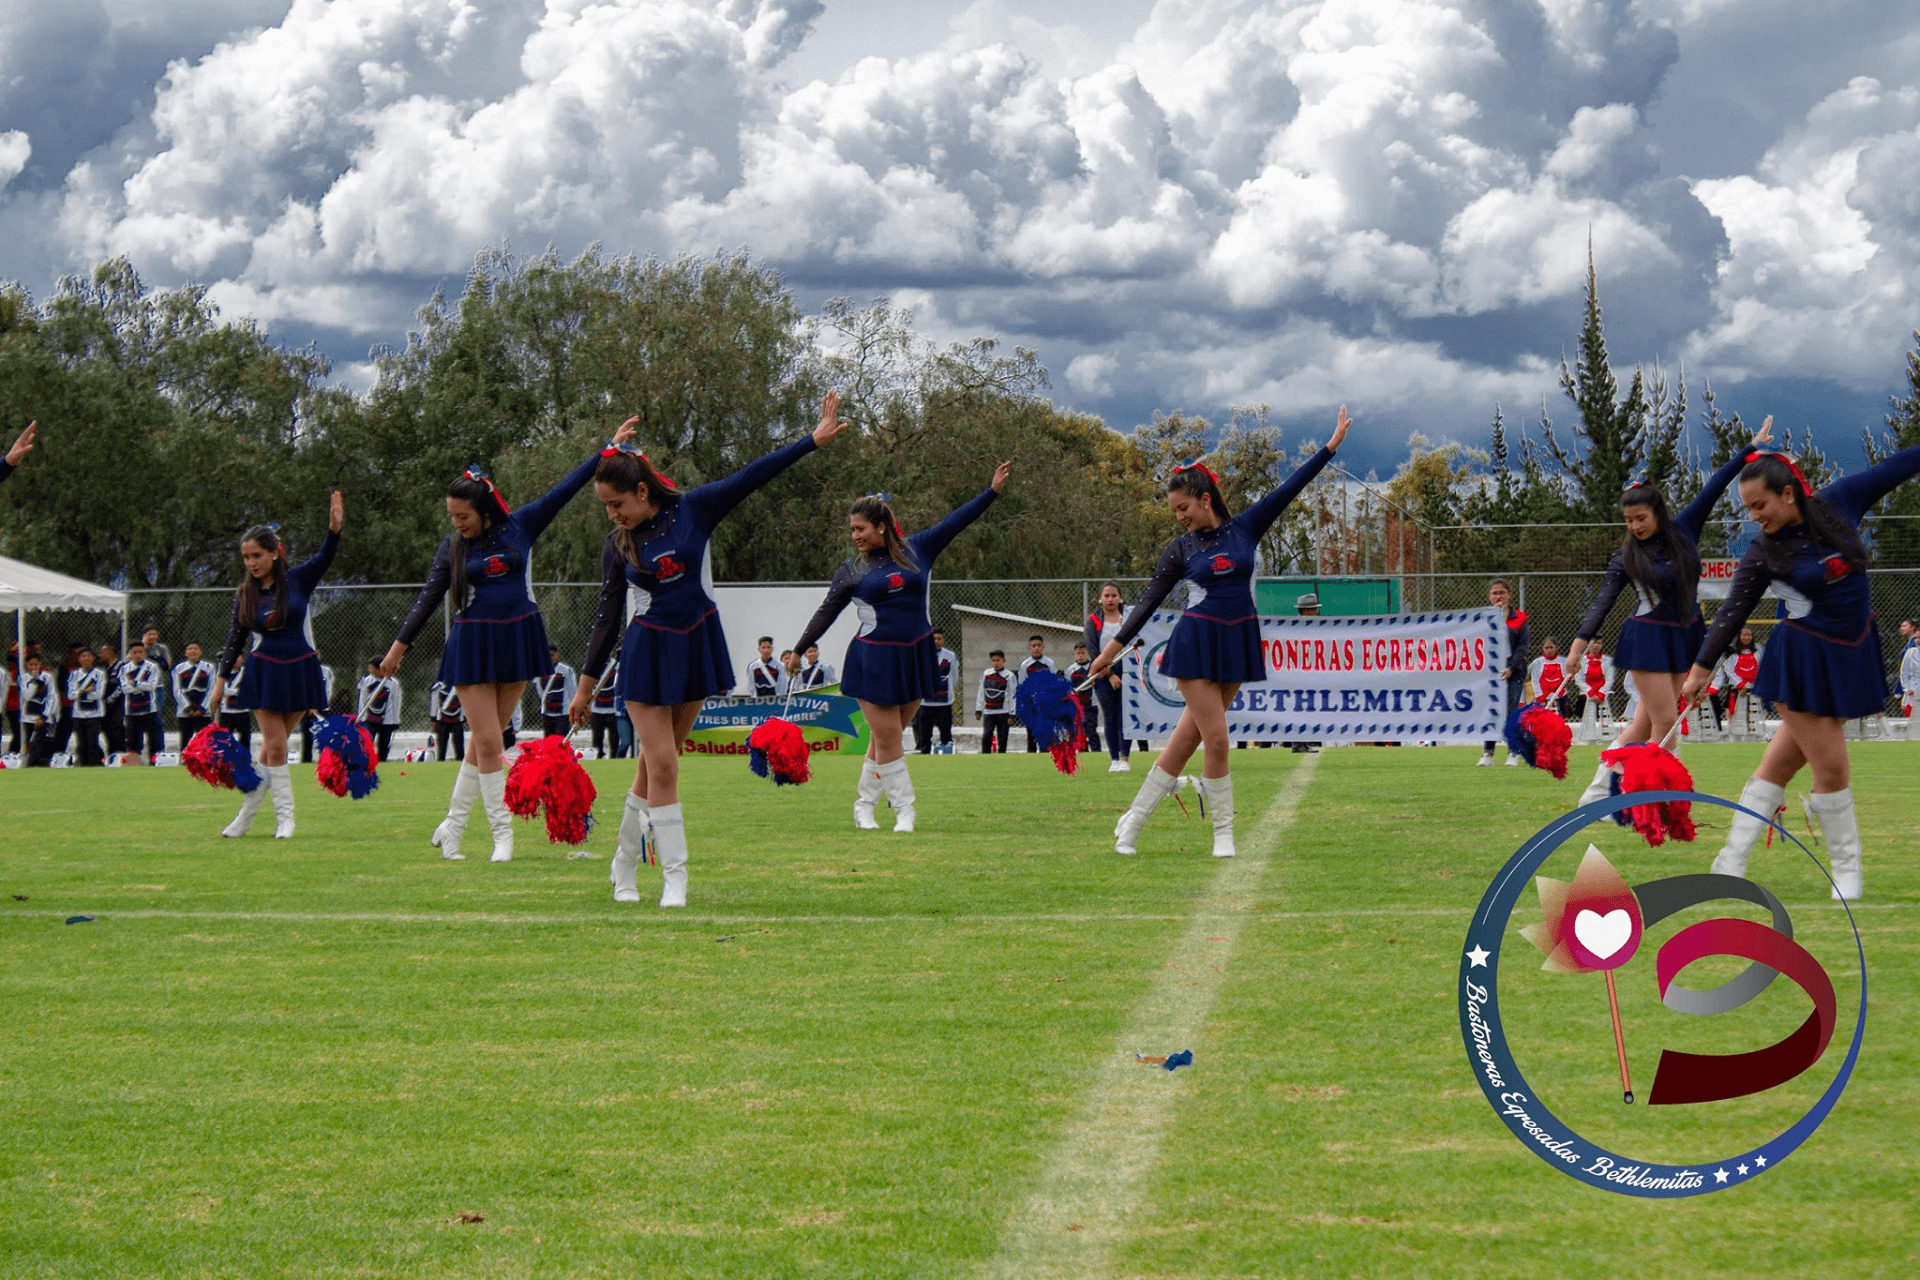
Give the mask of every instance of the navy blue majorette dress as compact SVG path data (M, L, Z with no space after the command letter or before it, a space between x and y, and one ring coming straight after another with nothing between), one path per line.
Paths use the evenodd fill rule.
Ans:
M1697 599L1688 619L1678 617L1678 567L1671 562L1663 539L1658 534L1638 540L1653 569L1649 582L1632 580L1624 563L1624 551L1616 551L1610 561L1605 582L1575 634L1578 639L1592 641L1625 587L1631 582L1639 599L1634 613L1626 622L1611 654L1617 670L1679 673L1688 670L1704 639L1705 629ZM1713 473L1696 499L1672 518L1672 528L1691 545L1696 545L1712 510L1745 463L1744 450Z
M242 648L246 644L246 675L234 697L239 709L296 713L325 709L328 701L321 663L311 634L310 599L338 550L339 534L329 530L316 554L298 566L289 567L284 610L280 609L271 591L262 594L259 617L244 623L240 616L241 599L236 593L230 630L222 650L217 671L229 681Z
M452 556L464 554L468 597L454 617L436 679L450 687L513 683L542 678L550 673L549 643L541 613L533 598L531 555L535 542L565 506L591 479L601 457L597 451L543 496L514 511L470 542L454 532L440 543L426 583L401 626L396 641L410 647L441 604L452 584Z
M621 530L610 534L602 550L603 590L580 676L598 680L617 642L620 646L620 699L647 705L679 706L732 690L736 682L717 606L712 594L710 539L719 522L745 499L817 447L810 434L720 479L687 491L629 534L638 563L629 562L619 549ZM635 589L636 607L628 613L629 586Z
M1124 647L1132 641L1176 583L1183 579L1193 585L1187 608L1173 629L1160 663L1160 674L1171 679L1197 678L1223 683L1259 682L1267 677L1252 583L1258 566L1258 542L1294 498L1333 459L1332 449L1322 448L1277 489L1212 530L1190 531L1173 541L1162 555L1154 575L1114 639Z
M1867 574L1848 565L1832 548L1818 544L1803 521L1755 539L1735 572L1728 595L1694 662L1711 670L1738 634L1770 583L1779 599L1778 620L1762 653L1752 693L1798 712L1846 719L1885 712L1888 692ZM1916 445L1817 491L1852 527L1857 529L1869 507L1920 470L1920 447Z
M822 636L851 600L860 617L859 629L848 649L841 677L841 693L880 706L900 706L920 701L941 687L928 603L928 589L933 563L956 536L981 516L998 495L990 487L935 525L905 540L915 565L902 565L886 554L856 556L843 562L833 575L826 598L793 648L802 654Z

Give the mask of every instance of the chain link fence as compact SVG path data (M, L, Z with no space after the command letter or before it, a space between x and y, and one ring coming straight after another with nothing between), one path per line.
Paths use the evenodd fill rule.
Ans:
M930 613L956 653L967 654L967 629L992 623L1018 629L1033 621L1078 631L1096 604L1104 579L936 580L930 590ZM419 589L411 583L358 586L323 586L314 597L311 616L317 648L335 676L335 709L352 710L355 688L369 660L383 656ZM188 641L197 642L211 660L227 634L233 592L221 589L129 592L128 636L137 639L148 626L155 627L176 662L182 658ZM1550 636L1565 650L1604 577L1598 570L1500 574L1513 588L1517 606L1528 612L1534 651ZM600 590L597 583L548 583L535 586L548 631L566 661L577 665L584 652ZM121 642L122 620L117 616L81 613L29 613L28 636L53 665L62 663L70 646ZM1920 570L1875 570L1870 574L1890 688L1897 688L1898 620L1920 616ZM1401 610L1410 612L1484 606L1491 574L1407 574L1396 578ZM402 666L402 730L425 730L428 688L440 661L449 615L443 606L439 621L424 630ZM1622 601L1599 634L1610 649L1632 606ZM1763 641L1772 624L1772 602L1764 602L1753 619ZM1265 579L1306 589L1330 581L1322 577ZM1144 586L1145 578L1117 580L1129 603ZM530 691L522 712L528 723L538 724L538 707ZM1704 599L1702 606L1710 620L1720 601ZM1054 653L1062 667L1071 659L1070 651ZM976 672L968 670L962 688L970 689ZM1168 604L1179 608L1178 593Z

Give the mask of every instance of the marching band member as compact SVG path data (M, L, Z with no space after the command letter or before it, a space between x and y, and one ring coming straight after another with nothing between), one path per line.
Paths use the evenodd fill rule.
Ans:
M1175 468L1166 488L1171 513L1187 532L1170 544L1128 620L1107 641L1091 667L1095 677L1105 674L1180 579L1197 588L1167 642L1161 662L1162 673L1176 682L1187 705L1173 734L1115 831L1117 854L1134 854L1139 833L1158 804L1179 786L1179 773L1196 749L1204 747L1203 790L1212 813L1215 857L1234 856L1233 798L1226 713L1242 683L1265 680L1257 610L1252 591L1260 539L1305 486L1331 461L1351 425L1342 405L1332 439L1282 485L1237 517L1229 513L1212 472L1199 463Z
M610 872L616 902L638 902L637 867L645 835L651 829L663 880L661 907L686 905L688 845L678 790L678 752L705 698L730 691L736 683L716 604L711 593L710 538L721 520L750 495L841 432L837 392L828 393L815 431L750 463L726 477L681 493L643 454L618 440L599 457L594 489L615 527L603 546L603 594L581 672L597 683L617 643L620 648L621 690L637 739L637 773L624 809ZM583 680L570 708L570 720L579 725L587 718L592 685ZM641 588L640 610L628 617L628 585Z
M300 720L299 729L301 744L301 764L314 764L316 759L313 735L322 716L332 711L335 694L335 677L332 667L322 662L319 668L324 699L322 704L306 713Z
M129 751L145 757L149 765L164 748L164 735L160 712L159 689L163 676L158 664L148 657L144 642L134 641L128 645L128 655L119 672L119 685L123 700Z
M240 811L221 834L230 839L246 835L264 799L271 795L276 820L274 838L289 839L295 831L294 797L287 757L288 735L313 709L327 707L330 693L313 640L309 605L313 594L337 553L343 517L343 498L337 490L330 496L328 531L316 553L298 566L288 566L286 546L273 526L255 526L243 536L240 549L245 568L244 581L235 593L231 625L217 665L211 705L223 705L225 689L245 648L246 675L236 699L239 708L252 711L260 727L262 743L259 759L266 783L245 794Z
M1003 650L995 649L989 652L989 666L982 671L976 693L975 706L976 721L982 725L982 754L1003 754L1007 752L1018 674L1006 667Z
M183 660L172 667L170 678L180 739L180 750L184 752L195 733L211 722L214 706L210 696L215 675L214 664L203 659L201 647L194 641L185 646Z
M356 684L356 718L368 731L374 743L378 762L385 763L389 757L392 738L401 721L401 690L397 678L379 673L380 658L368 658L367 673Z
M1561 659L1556 640L1549 636L1543 643L1541 654L1528 667L1528 680L1534 689L1536 699L1552 707L1564 717L1565 711L1565 693L1568 687L1567 667Z
M550 646L549 659L552 666L552 671L538 682L543 734L547 736L567 737L570 732L569 710L578 686L577 675L571 666L561 661L558 646Z
M100 644L98 651L99 664L105 673L108 685L104 726L107 755L113 756L124 752L128 746L124 712L124 697L119 678L124 665L116 646L110 642Z
M757 643L758 658L748 666L747 673L748 683L747 694L759 698L774 698L785 693L788 681L787 671L773 658L773 642L771 636L762 636Z
M1507 665L1499 675L1505 687L1505 704L1502 723L1518 708L1526 673L1524 656L1530 649L1528 619L1526 614L1512 606L1511 586L1503 580L1496 579L1488 587L1489 604L1503 613L1508 634L1509 650ZM1485 741L1483 745L1483 755L1477 762L1478 767L1489 767L1494 764L1496 741ZM1517 768L1522 760L1509 748L1506 765Z
M1762 531L1742 558L1725 601L1698 652L1682 692L1691 698L1706 687L1715 664L1771 583L1779 600L1779 618L1758 669L1754 692L1777 707L1782 724L1740 797L1741 806L1770 818L1784 801L1785 786L1804 765L1814 772L1810 806L1822 829L1832 867L1836 898L1858 899L1863 889L1862 857L1844 732L1846 719L1884 712L1887 693L1866 570L1871 555L1856 530L1870 506L1920 470L1920 448L1914 446L1813 493L1791 458L1772 452L1750 452L1740 473L1740 498ZM1744 876L1750 851L1767 823L1736 811L1726 843L1711 866L1715 873Z
M1628 725L1612 745L1663 741L1677 718L1680 688L1705 632L1697 597L1701 563L1697 545L1712 511L1744 465L1747 451L1735 456L1709 476L1698 496L1676 515L1670 515L1664 493L1640 480L1630 485L1621 498L1625 531L1622 547L1611 557L1605 581L1578 629L1567 659L1576 666L1627 585L1631 584L1638 600L1614 647L1615 666L1627 672L1633 695ZM1580 799L1582 805L1605 797L1611 789L1611 766L1602 763ZM1771 415L1752 439L1752 449L1771 440Z
M1913 716L1916 697L1920 692L1920 623L1909 617L1900 623L1900 631L1906 642L1900 653L1898 672L1902 696L1902 715L1909 718Z
M0 458L0 483L4 483L14 470L23 463L35 446L37 435L37 421L30 423L16 439L5 455Z
M1093 690L1106 733L1107 747L1110 758L1109 772L1130 772L1131 741L1124 737L1125 726L1122 722L1122 677L1124 657L1110 672L1096 682ZM1126 613L1124 597L1118 584L1109 581L1101 587L1096 610L1088 616L1083 635L1089 653L1097 655L1104 646L1104 636L1108 628L1117 629L1124 624Z
M935 732L939 734L943 743L950 751L952 746L954 686L959 664L957 655L946 647L944 632L937 627L933 632L935 683L923 699L914 724L916 747L920 754L931 754Z
M894 832L915 830L915 794L904 755L903 735L924 697L937 687L937 650L928 607L928 585L935 561L953 539L984 514L1003 489L1012 465L1005 461L996 468L988 487L934 526L905 537L886 494L868 494L853 503L847 521L857 555L842 562L833 575L826 598L793 648L817 655L819 639L851 601L859 616L859 627L846 656L841 692L858 700L870 728L870 746L863 761L853 809L856 829L878 829L875 811L883 793L895 813ZM799 674L796 661L789 674Z
M239 656L235 672L227 682L217 703L220 725L235 736L251 756L251 743L253 728L253 718L239 701L239 694L245 676L246 656L244 650Z
M19 709L23 725L23 743L21 751L24 764L29 767L44 767L49 764L53 751L53 739L59 711L59 696L53 674L47 671L38 652L29 651L26 661L25 672L20 681Z
M527 682L549 675L549 645L542 615L532 595L532 550L538 538L592 477L601 457L597 450L540 498L512 512L485 470L471 466L448 487L446 505L454 530L439 545L427 580L381 666L381 674L391 676L450 590L457 608L437 677L456 689L472 732L445 817L430 839L447 860L462 860L461 840L476 797L482 801L493 839L492 862L510 861L513 849L513 816L505 803L507 728L516 714ZM636 419L627 421L615 435L616 442L632 438Z
M621 758L624 753L618 726L623 710L619 696L619 661L617 655L609 663L607 669L594 685L590 707L592 734L592 746L598 758Z
M78 666L68 677L68 695L71 705L79 762L83 767L103 765L102 739L108 684L105 671L96 663L95 655L90 648L82 647L79 654Z
M1747 626L1741 628L1737 642L1721 661L1709 686L1709 695L1714 701L1716 712L1725 721L1736 716L1743 725L1751 719L1751 692L1758 675L1761 646L1756 642L1753 627Z
M815 644L797 652L804 652L804 663L789 655L789 688L799 691L808 691L824 688L835 682L835 672L832 666L822 662L819 647Z
M436 761L445 762L450 739L456 760L465 761L465 719L458 690L440 679L431 686L429 698L429 714L435 741Z

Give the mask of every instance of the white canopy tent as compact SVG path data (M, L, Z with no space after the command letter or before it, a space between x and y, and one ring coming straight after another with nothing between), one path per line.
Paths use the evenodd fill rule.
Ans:
M24 663L26 644L26 615L28 611L81 611L118 613L122 615L124 629L127 604L126 594L9 558L0 557L0 614L11 613L15 615L20 660Z

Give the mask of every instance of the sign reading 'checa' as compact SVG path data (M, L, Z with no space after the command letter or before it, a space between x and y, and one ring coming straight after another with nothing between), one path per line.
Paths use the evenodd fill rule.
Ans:
M1228 713L1229 737L1246 741L1486 741L1500 738L1507 709L1500 674L1509 661L1507 631L1498 610L1483 609L1373 617L1261 617L1263 681L1243 683ZM1157 613L1140 631L1139 660L1125 664L1124 688L1127 737L1160 738L1170 735L1186 705L1173 681L1162 674L1159 663L1179 614Z

